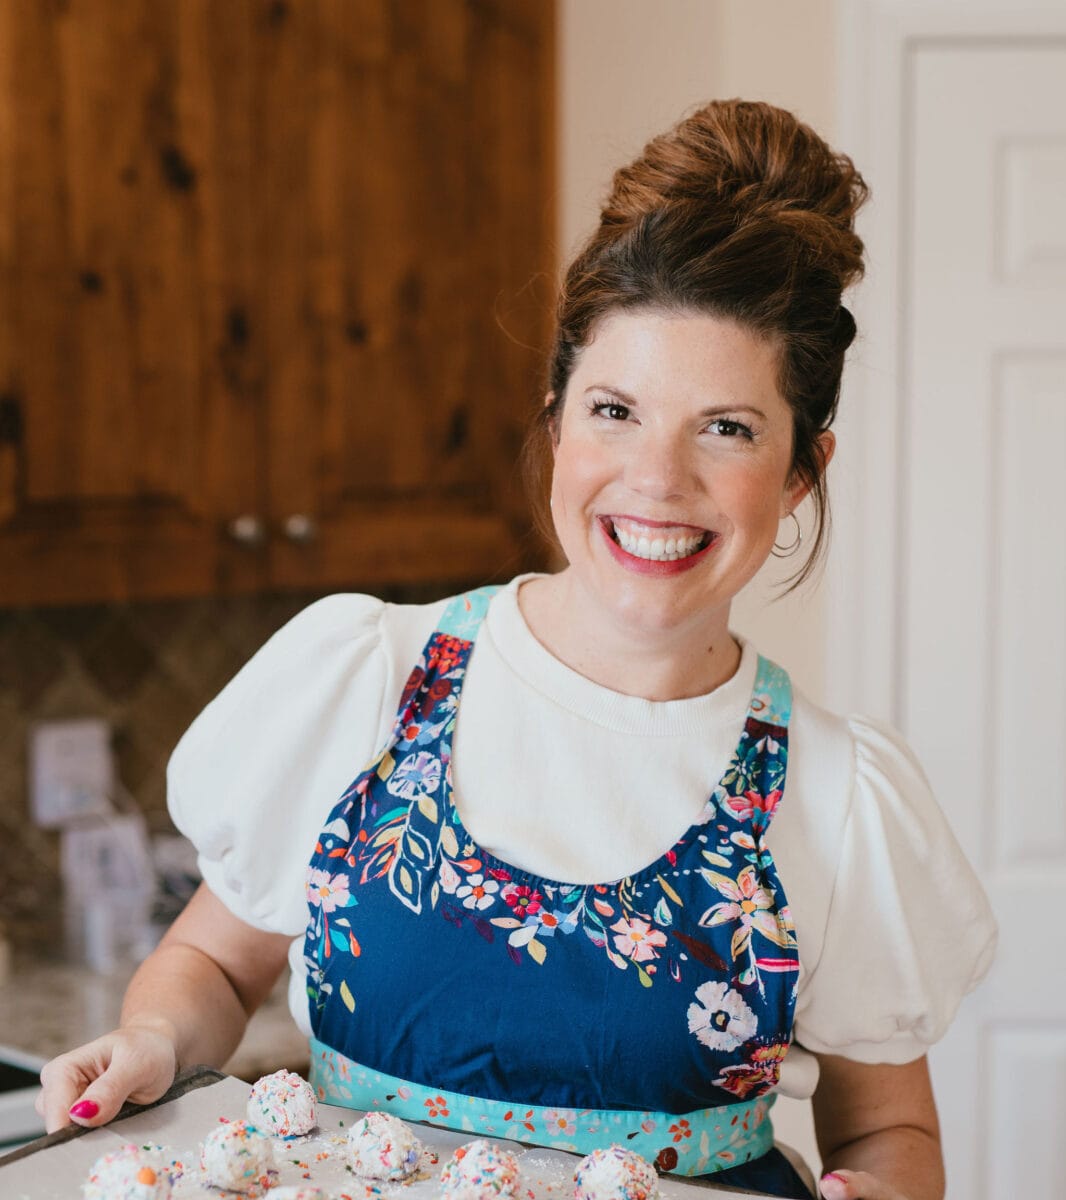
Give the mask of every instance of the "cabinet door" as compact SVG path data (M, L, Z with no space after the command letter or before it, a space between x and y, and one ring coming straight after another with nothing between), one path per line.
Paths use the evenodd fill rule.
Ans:
M529 520L514 478L522 431L537 394L551 300L552 6L536 1L474 4L437 0L336 4L322 0L293 6L263 43L257 119L269 133L271 152L261 165L266 227L263 252L269 475L272 580L279 585L506 577L530 563Z
M254 224L249 218L250 129L248 4L158 3L154 0L42 4L34 0L2 0L0 24L0 603L39 603L186 594L256 586L265 580L264 556L231 541L226 526L238 514L262 512L260 377L249 352L247 309L257 290Z
M524 419L535 396L550 307L552 8L535 0L299 0L123 0L77 0L61 5L2 0L0 21L0 603L42 603L178 595L276 586L318 588L505 576L536 561L514 470Z

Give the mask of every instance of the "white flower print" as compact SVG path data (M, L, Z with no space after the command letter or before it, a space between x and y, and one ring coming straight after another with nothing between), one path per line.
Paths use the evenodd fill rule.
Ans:
M576 1125L577 1113L573 1110L561 1109L557 1110L548 1110L544 1115L544 1126L549 1135L554 1137L563 1136L573 1136L576 1131Z
M442 891L449 895L454 894L461 884L461 878L458 873L447 859L442 857L440 862L439 873L439 879Z
M421 751L410 754L400 762L386 782L386 788L389 793L407 801L416 799L421 796L430 796L439 789L441 778L441 761L429 752Z
M701 1043L713 1049L732 1051L756 1034L758 1025L756 1015L746 1004L740 994L723 983L710 981L701 985L695 992L697 1003L690 1004L688 1011L688 1027Z
M331 875L328 871L317 868L309 868L306 885L306 896L310 905L321 908L327 913L349 906L351 900L348 875L342 874Z
M500 886L497 881L490 879L485 879L482 874L477 873L467 876L467 882L457 888L455 894L462 902L465 907L473 909L483 909L491 907L494 902L494 893L498 892Z

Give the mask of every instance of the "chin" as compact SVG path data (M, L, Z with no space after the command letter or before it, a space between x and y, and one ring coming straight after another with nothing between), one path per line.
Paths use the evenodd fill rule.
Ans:
M612 606L620 623L634 630L653 635L660 635L691 630L694 625L713 622L714 614L724 607L709 597L703 600L697 597L656 596L654 584L661 582L652 580L644 584L616 587ZM727 603L724 610L728 615Z

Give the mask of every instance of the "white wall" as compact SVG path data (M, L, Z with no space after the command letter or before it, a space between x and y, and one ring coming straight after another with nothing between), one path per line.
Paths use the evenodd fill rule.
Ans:
M559 0L559 208L560 260L564 262L594 225L613 171L638 153L647 140L707 99L737 96L766 100L794 111L832 141L835 124L835 6L833 0L807 0L803 5L775 0ZM770 583L785 576L776 562L737 600L733 627L753 640L764 653L785 665L798 685L815 700L824 692L825 605L817 582L784 600L769 605ZM791 540L792 523L782 525L782 539Z
M560 261L564 261L595 224L599 204L614 170L637 154L646 141L707 99L738 96L765 100L789 108L833 142L836 125L836 14L834 0L807 0L803 5L775 0L559 0L559 205ZM814 699L822 698L825 682L826 604L816 581L785 599L768 604L772 581L783 578L780 564L773 562L736 602L733 627L753 640L764 653L785 665L798 685ZM774 1111L778 1137L798 1148L815 1170L818 1164L809 1106L782 1100ZM790 540L791 521L782 526L783 539Z

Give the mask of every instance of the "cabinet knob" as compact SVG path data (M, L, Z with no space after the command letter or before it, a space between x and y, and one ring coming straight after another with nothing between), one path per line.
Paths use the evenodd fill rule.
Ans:
M266 538L266 527L264 521L257 515L248 513L239 515L231 520L227 527L227 531L233 540L246 547L256 547L262 544Z
M315 520L307 514L297 513L289 516L283 521L283 531L286 537L291 541L298 544L308 544L315 540L318 530Z

